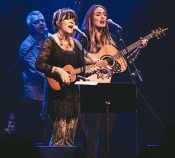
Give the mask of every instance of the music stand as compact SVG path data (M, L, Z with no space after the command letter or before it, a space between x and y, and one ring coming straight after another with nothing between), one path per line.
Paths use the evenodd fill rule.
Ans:
M80 86L80 90L81 112L84 113L106 113L106 140L107 138L106 145L106 150L107 158L109 157L109 129L108 124L109 118L108 113L135 113L136 111L136 87L135 83L118 83L114 82L116 83L107 83L87 84L79 84Z

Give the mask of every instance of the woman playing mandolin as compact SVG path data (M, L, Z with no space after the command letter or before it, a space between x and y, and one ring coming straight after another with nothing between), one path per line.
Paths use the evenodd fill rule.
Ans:
M52 120L53 124L53 133L50 140L50 146L72 146L73 144L75 132L77 126L78 116L80 108L79 95L79 90L77 85L74 85L74 81L76 81L76 77L73 72L72 74L68 72L78 69L81 74L83 65L82 54L80 49L76 43L75 40L72 36L74 33L73 26L77 24L77 18L75 13L72 9L64 8L60 9L53 14L53 19L52 23L55 31L55 34L47 38L41 51L36 61L36 65L35 66L38 71L45 73L46 77L44 91L45 91L44 98L43 109L41 114L44 120L47 116ZM96 61L93 61L85 57L85 63L88 64L96 63ZM93 72L100 68L92 66L89 70ZM75 76L72 78L70 77ZM59 85L59 87L56 86ZM53 88L56 87L56 89Z

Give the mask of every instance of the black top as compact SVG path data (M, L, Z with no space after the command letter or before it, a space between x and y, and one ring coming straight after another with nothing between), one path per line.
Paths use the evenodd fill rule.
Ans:
M49 116L52 120L63 118L66 118L68 123L69 122L71 118L75 118L78 116L80 107L79 99L79 91L78 86L74 85L74 82L71 82L71 84L67 86L62 87L61 90L56 90L52 89L47 80L45 80L44 93L44 100L43 107L41 115L45 118L45 116ZM44 73L45 73L45 75L51 77L56 77L52 75L51 72L53 66L57 66L62 68L68 64L72 65L74 67L72 68L77 68L82 67L82 58L81 51L75 43L75 48L71 51L63 50L56 42L53 37L49 36L46 40L44 45L36 61L36 69Z

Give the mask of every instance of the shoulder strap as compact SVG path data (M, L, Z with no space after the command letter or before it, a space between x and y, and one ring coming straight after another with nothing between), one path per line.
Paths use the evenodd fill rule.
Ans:
M74 41L79 48L81 50L82 50L82 46L78 40L73 38Z
M76 39L73 39L74 41L81 51L82 51L82 46L80 42ZM84 54L88 54L88 53L84 48Z
M85 57L86 57L91 60L93 60L89 52L84 49L84 53ZM82 51L82 46L78 40L77 39L73 39L76 45L79 47L80 51Z

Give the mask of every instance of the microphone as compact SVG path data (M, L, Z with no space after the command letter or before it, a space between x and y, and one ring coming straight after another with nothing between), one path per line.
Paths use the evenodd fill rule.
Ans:
M129 64L132 64L133 63L140 53L140 51L136 51L136 50L127 57Z
M91 80L87 78L79 75L77 75L77 76L78 79L82 79L84 81L89 81Z
M47 38L48 36L48 28L44 28L44 37Z
M117 27L117 29L122 29L121 26L120 26L112 21L113 20L109 19L107 21L108 23L113 25Z
M88 52L86 52L84 53L85 57L86 57L91 60L93 60L91 54Z
M87 38L87 37L84 32L83 32L78 28L79 27L75 25L74 24L73 29L76 30L85 37Z

